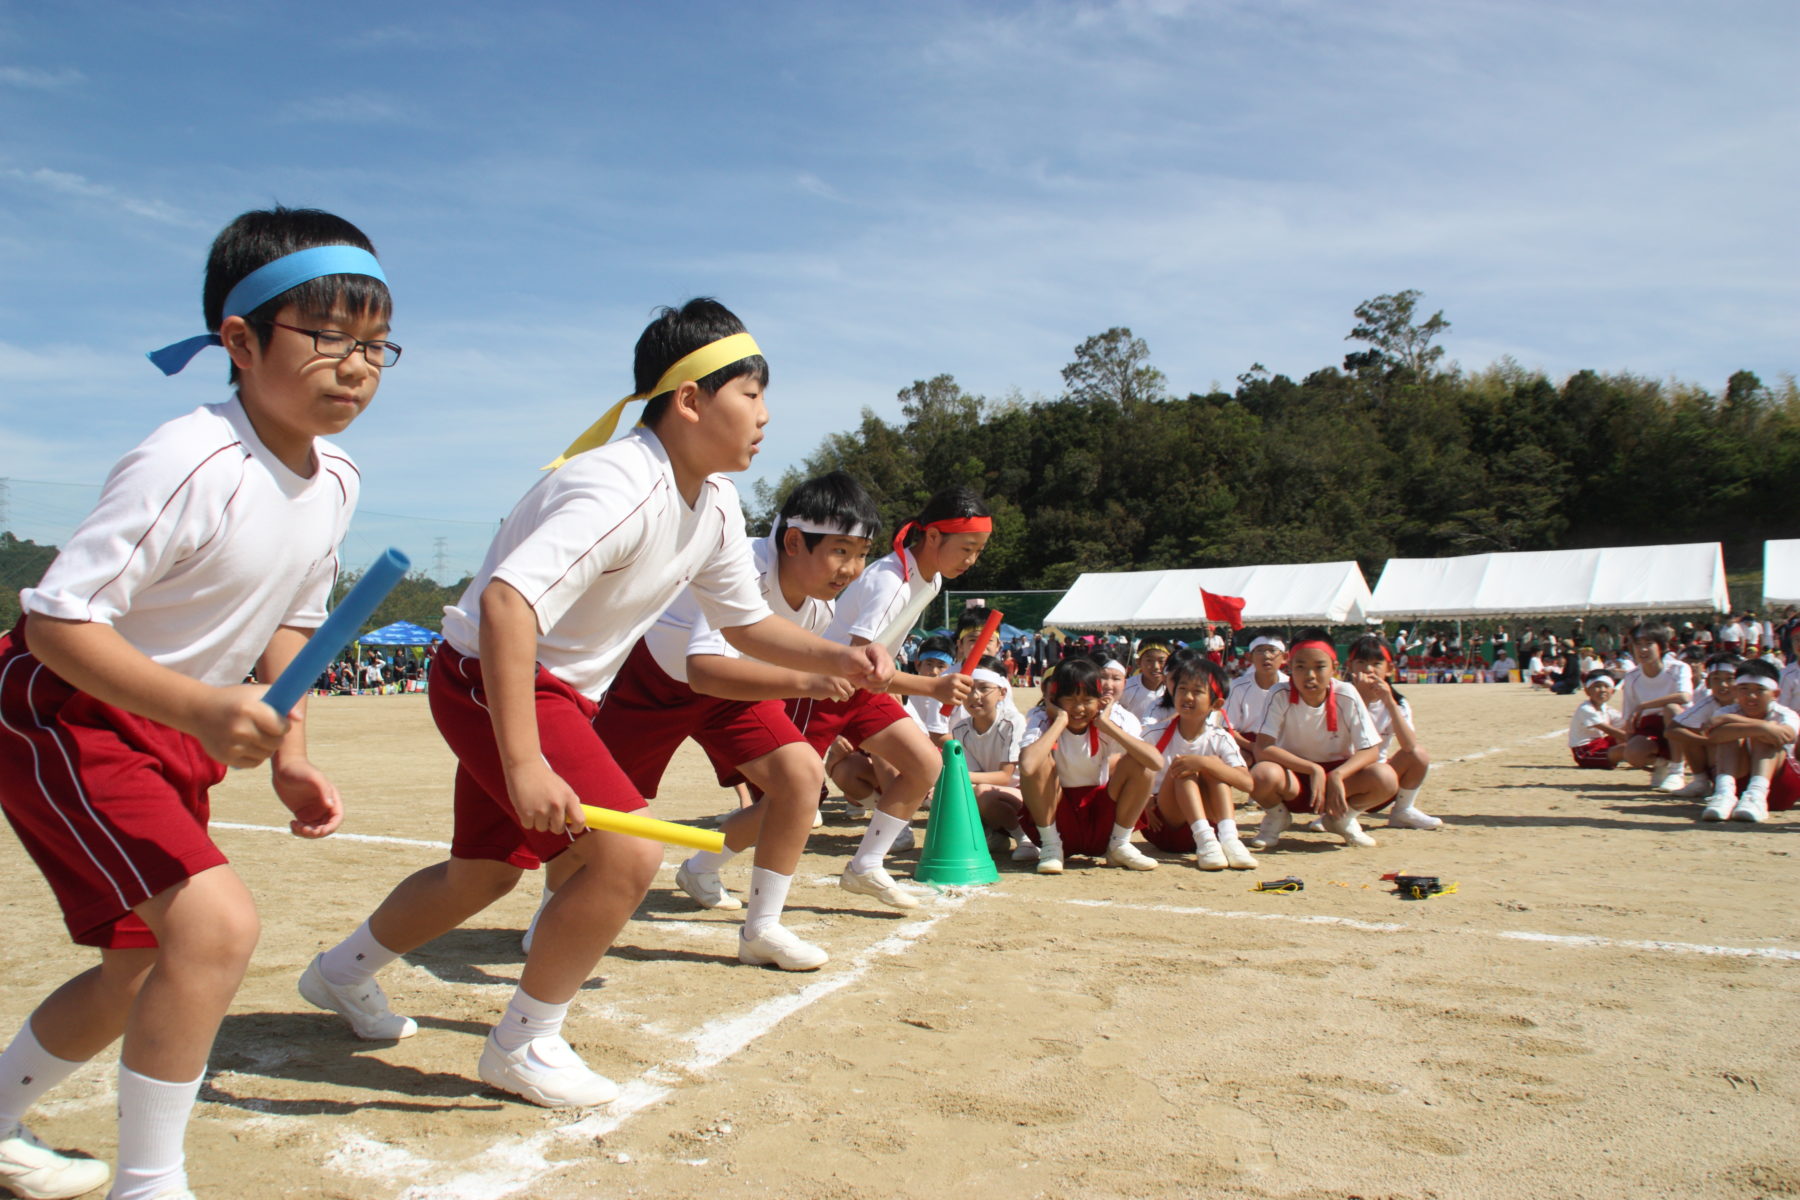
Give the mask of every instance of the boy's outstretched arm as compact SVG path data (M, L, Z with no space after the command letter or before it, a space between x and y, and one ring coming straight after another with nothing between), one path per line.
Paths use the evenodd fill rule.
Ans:
M719 631L733 647L752 657L790 669L840 676L858 686L879 690L894 674L892 657L884 647L871 643L855 646L845 646L819 637L780 617L771 615L750 624L724 627Z
M265 688L253 684L214 687L156 663L130 644L111 624L70 621L32 613L27 620L26 641L32 654L65 682L103 702L194 736L209 756L230 767L254 767L279 751L289 723L260 700Z

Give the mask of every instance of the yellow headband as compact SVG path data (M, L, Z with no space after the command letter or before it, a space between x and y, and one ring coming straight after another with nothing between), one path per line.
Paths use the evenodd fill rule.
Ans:
M684 356L666 370L653 389L647 393L635 393L620 400L586 430L554 461L542 469L555 469L577 455L606 443L613 435L625 405L635 401L648 400L674 390L684 383L694 382L733 364L762 352L748 332L731 335L702 347Z

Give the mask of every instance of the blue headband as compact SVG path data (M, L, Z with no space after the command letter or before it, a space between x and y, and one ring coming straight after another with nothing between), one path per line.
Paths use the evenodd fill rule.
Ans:
M325 276L345 274L368 276L386 284L387 280L375 257L363 249L345 245L330 245L304 249L267 263L240 280L226 296L221 317L244 316L302 283ZM145 356L166 375L178 373L205 347L223 345L219 334L210 333L192 337L149 353Z
M950 655L940 650L929 650L919 655L917 661L921 662L932 661L941 662L950 666L954 661Z

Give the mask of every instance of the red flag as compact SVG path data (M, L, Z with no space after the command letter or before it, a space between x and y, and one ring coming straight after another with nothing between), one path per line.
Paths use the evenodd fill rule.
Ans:
M1245 602L1243 598L1218 595L1200 588L1206 618L1210 621L1226 621L1234 631L1241 630L1243 626L1242 612Z

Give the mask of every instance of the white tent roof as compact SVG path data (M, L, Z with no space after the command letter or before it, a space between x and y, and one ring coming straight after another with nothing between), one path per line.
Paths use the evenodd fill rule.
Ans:
M1373 619L1406 617L1465 618L1497 615L1727 611L1730 607L1720 543L1711 543L1480 555L1434 559L1392 559L1386 565L1368 608Z
M1084 629L1196 628L1207 623L1200 590L1245 599L1243 619L1246 624L1289 623L1361 624L1371 594L1357 562L1346 562L1083 574L1045 618L1046 625Z
M1766 541L1763 577L1763 601L1765 606L1782 605L1800 605L1800 539Z

